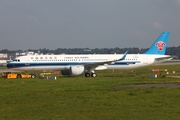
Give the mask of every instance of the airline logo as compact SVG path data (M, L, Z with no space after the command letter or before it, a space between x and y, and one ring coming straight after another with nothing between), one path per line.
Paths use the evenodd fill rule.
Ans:
M164 47L165 45L166 47L166 43L165 43L162 41L158 41L155 45L157 46L159 51L162 51Z

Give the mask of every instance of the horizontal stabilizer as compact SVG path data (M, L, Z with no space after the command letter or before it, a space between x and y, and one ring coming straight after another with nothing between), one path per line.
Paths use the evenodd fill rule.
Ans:
M173 57L171 56L167 57L157 58L154 59L157 61L167 61L173 59Z

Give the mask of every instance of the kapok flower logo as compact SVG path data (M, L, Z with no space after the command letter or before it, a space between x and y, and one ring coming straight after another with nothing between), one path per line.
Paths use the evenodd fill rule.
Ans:
M164 41L160 41L155 44L158 48L159 51L162 51L164 47L165 45L166 47L166 43L162 42Z

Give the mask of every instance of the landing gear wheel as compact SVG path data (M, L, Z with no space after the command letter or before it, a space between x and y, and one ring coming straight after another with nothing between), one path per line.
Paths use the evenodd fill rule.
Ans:
M19 74L17 74L17 79L21 79L23 77Z
M90 73L85 73L85 77L90 77Z
M96 73L92 73L91 76L92 77L96 77L98 75Z
M35 79L33 78L36 78L36 75L32 74L31 77L31 78Z

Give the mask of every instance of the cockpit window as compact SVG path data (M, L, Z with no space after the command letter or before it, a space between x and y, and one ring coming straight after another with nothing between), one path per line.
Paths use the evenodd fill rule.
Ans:
M12 61L19 62L21 61L19 59L15 59Z
M15 58L13 61L17 61Z

